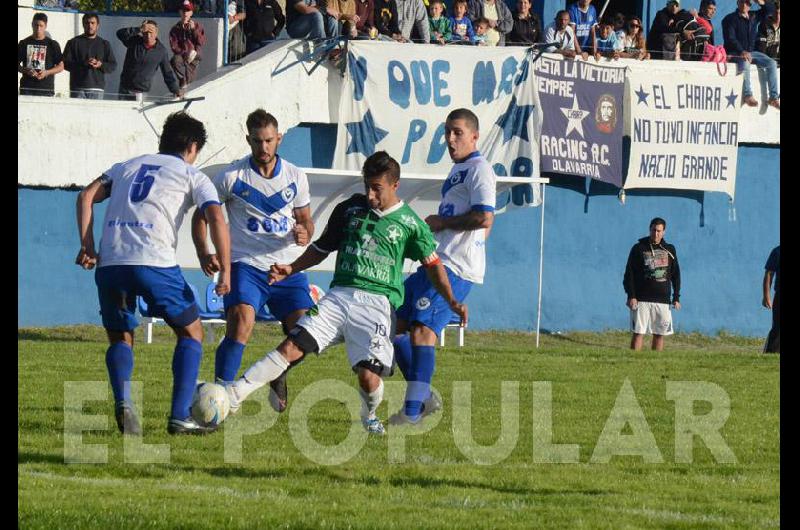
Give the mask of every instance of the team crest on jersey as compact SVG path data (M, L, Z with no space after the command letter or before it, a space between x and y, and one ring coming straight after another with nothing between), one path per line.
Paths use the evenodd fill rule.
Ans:
M425 310L429 308L431 304L431 303L430 299L426 297L421 297L423 298L418 299L416 303L416 308L419 310Z
M387 230L387 236L391 243L394 243L401 237L402 233L400 229L395 225L390 225Z
M410 215L404 214L402 215L401 216L401 222L407 226L413 228L417 226L417 222L415 218Z
M284 200L288 203L292 201L292 200L295 196L295 192L293 188L291 187L286 187L282 192L282 196Z

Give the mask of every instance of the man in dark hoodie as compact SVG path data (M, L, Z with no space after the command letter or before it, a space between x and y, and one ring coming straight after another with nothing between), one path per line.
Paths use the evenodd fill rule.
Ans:
M653 59L667 59L674 60L676 51L676 43L681 37L681 29L682 25L692 20L692 16L688 11L681 9L679 0L667 0L665 8L657 12L647 37L647 50L650 52ZM688 33L683 36L688 39Z
M117 64L109 42L98 36L98 31L100 22L98 14L93 13L85 13L82 18L84 33L68 41L65 46L63 57L65 67L70 73L70 86L71 98L103 99L105 87L105 75L113 72L116 68Z
M644 334L653 334L652 349L658 351L663 349L664 335L673 334L670 304L674 306L676 310L680 310L680 270L675 247L663 239L667 223L662 218L654 218L650 223L650 235L638 240L629 253L623 282L627 297L627 305L630 309L632 333L631 349L641 350Z

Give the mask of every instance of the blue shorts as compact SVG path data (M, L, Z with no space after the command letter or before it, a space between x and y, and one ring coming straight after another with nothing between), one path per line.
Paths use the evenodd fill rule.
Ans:
M156 267L140 265L117 265L96 268L95 281L97 286L103 325L109 331L130 331L136 328L139 323L135 316L137 296L141 296L147 304L151 316L163 318L167 324L174 328L186 327L199 318L199 310L190 287L184 278L179 267Z
M410 324L416 321L426 326L439 335L455 315L446 300L440 295L429 281L424 267L420 266L415 273L409 276L404 283L405 293L403 305L396 312L397 318L402 319ZM454 297L461 303L465 300L472 286L472 282L462 279L449 269L445 267Z
M309 292L309 285L307 277L304 273L293 274L287 278L272 285L268 285L268 273L247 264L239 262L233 262L231 269L231 290L223 299L225 311L229 308L239 304L246 304L252 306L257 313L265 303L274 317L283 322L286 317L293 312L302 309L308 309L315 306Z

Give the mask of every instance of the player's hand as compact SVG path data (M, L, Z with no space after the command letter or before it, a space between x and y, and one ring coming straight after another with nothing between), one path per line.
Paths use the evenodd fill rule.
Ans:
M582 57L584 61L587 61L589 56L588 52L585 51L581 53L581 57Z
M219 272L221 268L218 258L216 254L207 254L203 256L199 256L200 266L205 275L210 277L214 275L214 273Z
M457 300L453 300L450 304L451 310L457 314L460 318L460 326L467 326L468 316L468 309L466 304L460 304Z
M306 227L301 224L296 224L292 230L296 244L302 246L308 245L310 239L308 231Z
M425 221L433 232L437 232L441 231L445 229L443 218L438 215L434 214L426 217Z
M743 59L749 63L752 62L752 56L749 52L745 51L741 53L743 54L742 55Z
M76 255L75 263L81 267L86 270L90 270L94 268L97 263L98 259L97 255L93 248L81 247L77 256Z
M762 306L768 309L770 309L772 308L772 304L770 299L768 298L770 297L763 297L762 300Z
M185 93L185 88L179 88L179 90L173 94L177 98L183 98Z
M44 70L40 71L37 71L34 75L34 77L38 80L42 80L46 78L47 76Z
M223 270L225 271L220 271L215 288L215 292L218 296L222 296L230 292L230 270Z
M673 305L673 306L676 310L680 310L681 306L680 302L679 301L675 301Z
M268 284L272 285L272 284L280 281L292 274L292 266L288 264L273 264L270 268Z
M638 304L638 300L635 298L628 298L626 304L631 310L635 310Z
M597 52L594 53L594 58L596 62L599 62L601 58L601 53Z

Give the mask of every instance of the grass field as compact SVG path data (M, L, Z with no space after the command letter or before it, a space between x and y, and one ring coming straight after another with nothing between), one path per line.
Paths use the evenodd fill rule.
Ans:
M422 435L401 427L383 438L364 439L344 403L326 398L310 409L307 425L316 443L330 446L355 439L356 455L335 466L317 463L311 459L347 457L346 448L309 453L293 430L300 401L315 395L302 390L318 380L339 380L356 387L341 345L319 358L310 358L289 374L290 410L279 416L251 401L218 432L205 437L170 437L165 431L171 388L172 340L167 329L159 327L153 345L137 344L134 379L143 382L143 443L169 445L168 463L133 463L113 420L111 391L106 382L104 334L100 328L86 327L18 330L18 524L20 528L533 528L746 528L779 526L780 471L780 357L759 354L762 341L725 336L676 335L668 338L666 352L629 352L627 333L574 333L543 337L539 351L531 334L467 332L465 348L454 347L454 336L440 353L434 383L445 399L444 411L425 419L436 426ZM735 463L720 462L699 436L694 436L690 463L676 462L676 401L667 399L668 383L682 381L712 382L730 398L730 413L719 434L735 456ZM100 381L108 397L83 403L83 415L105 414L108 429L83 433L83 443L107 445L107 464L65 464L65 381ZM553 444L579 444L579 463L538 463L534 453L549 425L539 383L550 382ZM614 456L605 464L592 455L607 424L624 440L636 439L664 462L647 464L642 456ZM245 354L246 366L278 343L277 326L259 328ZM463 448L471 443L491 446L501 435L501 411L512 410L504 425L518 424L518 439L482 452ZM628 398L628 412L642 412L656 449L643 432L641 416L630 415L614 427L617 394ZM509 407L516 399L501 400L501 383L518 381L518 415ZM213 347L207 344L200 378L213 376ZM453 394L461 392L471 382L471 415L461 399L453 408ZM697 416L713 412L711 403L697 402L692 409ZM233 434L247 428L263 430L236 443ZM395 399L403 392L401 383L387 387L388 398ZM630 405L631 395L620 392L627 378L639 407ZM384 421L392 411L385 402L378 411ZM352 400L355 392L343 391L343 401Z

